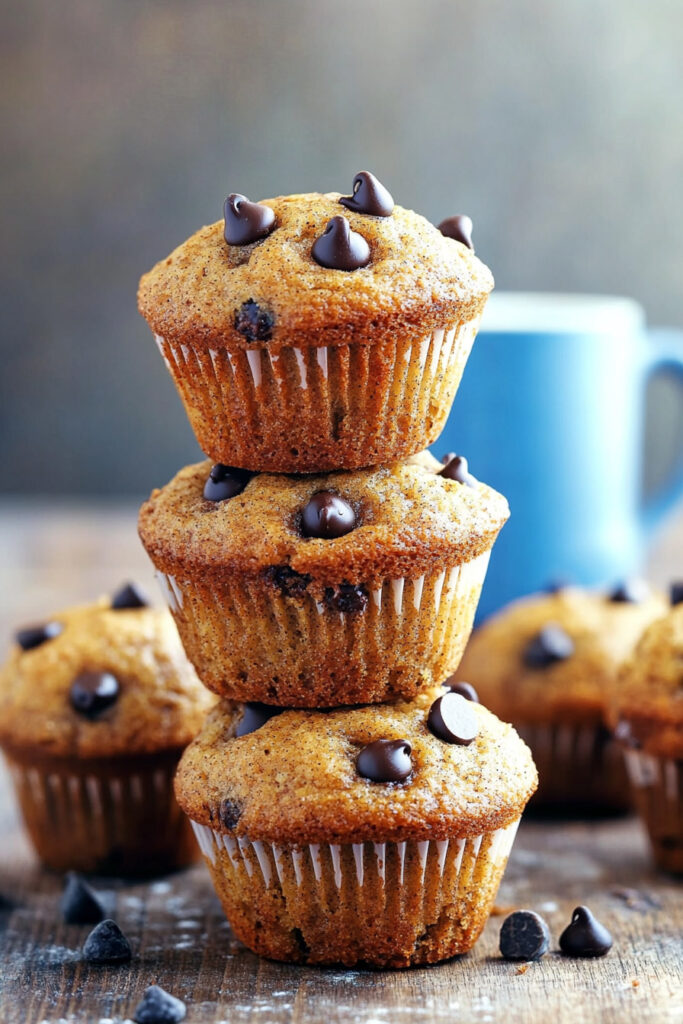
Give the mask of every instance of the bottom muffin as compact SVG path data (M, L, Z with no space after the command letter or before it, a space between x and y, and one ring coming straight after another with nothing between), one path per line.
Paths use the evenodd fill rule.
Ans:
M470 950L488 918L524 806L536 787L537 775L529 751L511 726L503 724L479 704L442 687L432 687L412 701L325 712L275 709L224 701L208 715L202 732L184 753L176 778L176 798L192 821L216 889L235 934L255 952L274 959L304 963L399 967L435 962Z

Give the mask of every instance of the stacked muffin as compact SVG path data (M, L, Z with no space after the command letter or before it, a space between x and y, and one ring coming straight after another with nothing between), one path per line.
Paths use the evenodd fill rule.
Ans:
M146 502L140 513L140 535L158 574L188 656L204 684L222 697L182 759L175 783L178 800L192 821L224 908L237 935L258 952L279 959L316 963L403 965L435 961L471 948L485 923L522 810L537 784L530 753L514 731L477 703L473 689L440 686L456 668L468 639L492 544L509 513L505 499L470 475L465 459L451 454L441 463L422 450L437 437L450 410L493 278L472 252L468 218L452 218L438 228L397 205L376 177L361 171L350 195L297 195L254 203L235 193L225 201L224 222L203 228L142 279L138 298L185 405L200 445L212 460L187 467Z

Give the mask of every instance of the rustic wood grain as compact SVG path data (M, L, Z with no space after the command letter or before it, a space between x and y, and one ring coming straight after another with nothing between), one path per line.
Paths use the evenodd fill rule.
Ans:
M509 1021L551 1024L682 1024L683 1012L683 884L653 872L638 821L526 823L521 828L498 899L500 909L524 906L537 910L547 918L554 940L553 952L524 971L497 955L497 936L502 917L492 917L472 954L435 967L394 972L298 968L258 960L233 938L202 866L146 884L100 883L111 912L130 939L135 955L132 965L115 968L87 966L79 953L88 928L62 924L57 909L62 880L39 868L18 823L5 772L0 773L0 1024L120 1023L129 1016L146 986L157 982L187 1001L189 1024L426 1024ZM0 506L0 627L4 637L13 625L70 601L91 597L131 575L151 584L151 577L135 538L133 510L51 509ZM557 938L578 902L586 902L614 934L614 949L601 960L571 961L557 954ZM664 580L682 561L683 530L677 529L662 543L654 576Z

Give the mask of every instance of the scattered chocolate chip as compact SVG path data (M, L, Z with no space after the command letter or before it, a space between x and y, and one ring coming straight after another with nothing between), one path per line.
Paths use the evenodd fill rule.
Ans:
M241 802L226 798L221 801L219 808L219 817L220 821L227 829L232 830L237 824L241 816L243 808ZM247 732L254 731L253 729L247 729ZM246 733L238 733L238 735L245 735ZM244 716L240 724L244 723Z
M645 913L657 909L661 909L662 905L661 901L656 897L644 891L626 887L621 887L611 890L610 894L614 897L624 902L627 907L632 910Z
M455 240L466 245L469 249L474 250L472 239L473 222L469 216L465 215L456 215L445 219L438 225L438 229L444 236Z
M311 250L313 258L318 264L326 268L349 272L366 266L370 259L370 250L367 242L361 235L351 230L348 220L342 216L335 216L328 223L323 233L314 243Z
M568 659L574 652L574 642L561 626L551 623L542 628L529 642L523 652L523 660L528 667L535 668L545 668L557 662Z
M371 743L363 748L358 755L356 762L357 771L363 777L371 781L380 783L403 782L410 776L412 769L411 755L412 749L411 745L408 741L401 739L397 740L381 739Z
M86 939L83 948L83 956L88 962L103 964L116 964L130 961L132 954L130 944L118 925L112 919L107 919L96 925Z
M382 183L371 173L366 171L361 171L355 177L353 183L353 194L349 197L340 197L339 203L354 212L382 217L390 216L394 208L394 199Z
M249 481L254 474L250 471L217 463L212 468L203 490L203 499L217 503L225 501L241 493L246 487Z
M599 957L604 955L611 949L613 942L611 934L594 916L586 906L578 906L573 912L571 922L562 933L559 941L560 949L566 956L577 957Z
M96 718L116 702L119 696L120 688L119 682L112 673L101 671L84 671L72 682L70 690L70 701L75 711L91 720Z
M142 588L135 583L125 583L113 596L111 602L111 608L115 610L120 610L137 609L147 607L150 603L146 594Z
M68 924L96 924L103 921L106 916L104 908L98 896L83 878L75 872L68 872L60 903L60 908L63 919Z
M622 719L617 722L613 734L615 740L623 745L637 750L641 745L640 741L633 735L631 724L626 719Z
M478 724L477 715L472 706L472 701L459 694L453 692L449 692L435 699L430 708L427 719L427 724L431 732L438 738L450 744L469 745L478 736Z
M233 193L226 198L224 205L224 239L230 245L246 245L266 237L273 229L275 225L275 214L271 208L262 204L250 202L244 195Z
M178 1024L186 1017L186 1006L184 1002L167 992L156 984L146 989L142 999L134 1010L132 1020L138 1024Z
M459 695L466 699L475 703L480 703L478 694L475 688L469 683L462 681L451 681L454 677L450 677L443 685L452 692Z
M645 581L637 579L632 579L617 584L609 594L608 598L611 602L618 603L631 603L638 604L646 600L649 595L649 587Z
M237 725L235 732L235 737L241 737L251 733L257 730L269 720L278 715L285 709L281 707L276 707L267 705L257 702L244 703L243 713L242 717Z
M519 910L509 915L502 924L499 937L499 948L502 956L507 960L520 961L529 961L538 959L548 952L550 941L550 935L548 927L544 919L535 912L527 910Z
M344 583L335 588L326 588L324 595L324 602L330 610L342 613L356 613L364 611L368 603L368 594L364 587Z
M356 525L356 516L353 508L347 501L330 491L320 491L314 494L302 510L301 521L301 531L304 536L309 538L330 539L338 538L352 531Z
M22 628L16 631L15 636L16 643L25 651L31 650L56 637L63 631L64 627L61 622L51 621L46 623Z
M448 455L444 457L445 466L438 474L447 479L462 483L470 487L477 487L477 479L469 473L467 459L450 452Z
M244 302L239 309L235 311L233 323L234 329L249 342L270 340L275 322L273 314L250 298Z
M683 602L683 581L675 581L670 586L670 601L672 608Z
M286 566L271 566L264 570L264 576L267 582L281 592L284 596L293 597L302 596L306 591L308 585L313 577L307 574L301 574Z

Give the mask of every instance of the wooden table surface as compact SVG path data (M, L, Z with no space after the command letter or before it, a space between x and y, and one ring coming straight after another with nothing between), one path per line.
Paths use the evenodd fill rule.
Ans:
M564 959L555 951L525 970L497 956L497 936L502 917L493 915L473 953L438 966L394 972L298 968L260 960L234 940L202 866L146 884L100 882L112 913L130 939L134 952L133 964L113 969L86 966L79 953L88 928L61 924L58 908L61 880L39 867L18 822L5 772L0 775L0 1024L118 1024L128 1018L147 984L159 983L187 1002L189 1024L413 1024L491 1022L573 1024L681 1024L683 1020L683 884L653 872L645 840L638 821L523 823L497 900L498 912L525 906L545 915L555 942L576 904L585 901L614 934L614 949L597 961ZM91 598L131 576L152 587L151 575L136 538L131 506L53 506L4 503L0 508L0 631L6 637L12 627L71 602ZM662 539L653 555L651 577L660 583L683 570L683 522L679 521Z

